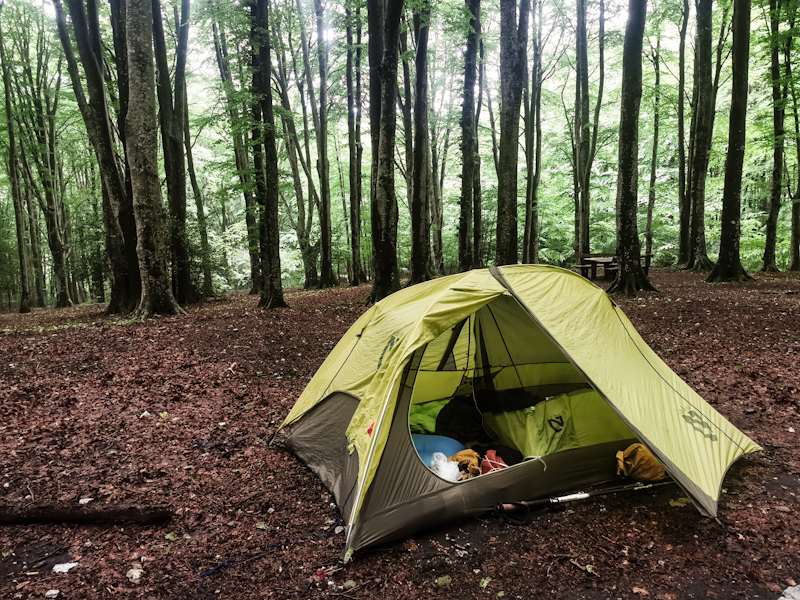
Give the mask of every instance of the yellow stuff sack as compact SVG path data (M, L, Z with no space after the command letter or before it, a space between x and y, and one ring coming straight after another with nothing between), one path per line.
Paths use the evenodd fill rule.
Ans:
M652 482L659 481L665 478L666 474L665 470L648 449L640 443L635 443L623 451L619 451L616 455L618 464L617 475L622 475L636 481L647 482Z

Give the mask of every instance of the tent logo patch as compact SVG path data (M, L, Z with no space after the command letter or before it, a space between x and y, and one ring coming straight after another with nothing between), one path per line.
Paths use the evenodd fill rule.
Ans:
M555 431L553 432L559 433L563 430L564 426L564 419L562 415L558 415L554 417L547 420L548 425Z
M684 420L696 431L713 442L718 441L718 437L714 433L714 429L708 420L694 410L691 410L681 415Z

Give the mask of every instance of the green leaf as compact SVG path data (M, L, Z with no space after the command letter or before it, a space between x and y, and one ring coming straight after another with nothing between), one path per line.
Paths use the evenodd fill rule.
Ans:
M691 503L691 499L683 497L675 500L669 500L669 504L673 507L681 508L686 506Z
M159 413L160 417L164 419L166 419L168 415L168 412L166 411L161 411L163 412Z
M437 579L437 585L444 587L450 584L452 580L450 576L442 576Z
M252 403L245 405L245 410L251 410L253 408L253 404Z
M485 578L481 580L480 584L479 584L482 589L485 589L491 581L493 579L490 577L485 577Z
M176 538L176 534L171 532L165 535L165 539L169 540L170 541L174 541Z
M501 591L497 593L497 597L500 598L501 598L505 595L504 591Z
M267 529L267 525L263 522L260 522L256 524L256 528L257 528L261 530L265 530Z
M594 566L590 564L587 564L585 568L588 573L593 573L594 570Z
M736 365L734 368L735 371L739 371L743 369L743 366L741 365Z
M357 584L354 580L348 580L343 583L345 589L349 589L354 588L358 585Z

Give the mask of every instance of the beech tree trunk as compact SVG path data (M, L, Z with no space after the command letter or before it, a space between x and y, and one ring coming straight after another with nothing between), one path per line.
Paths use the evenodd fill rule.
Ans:
M696 90L695 126L693 130L693 146L691 154L689 195L691 204L689 247L689 261L685 268L692 270L710 270L713 266L707 255L705 236L705 193L711 136L711 126L713 117L712 60L712 0L697 0L696 62L695 66Z
M152 0L154 47L158 80L157 91L159 106L159 117L162 141L169 210L169 234L171 253L173 292L178 303L184 306L193 299L190 276L190 263L186 235L186 172L184 156L185 92L185 74L189 24L189 0L182 0L181 14L176 55L176 66L174 74L174 104L173 99L173 87L170 77L160 0Z
M790 247L790 271L800 271L800 169L798 169L795 193L790 195L792 201ZM800 164L800 112L798 108L798 101L795 84L792 74L791 63L791 54L793 38L789 38L785 46L785 58L787 86L791 95L795 137L795 147L798 164ZM794 25L794 17L791 22L792 30Z
M361 203L362 199L361 182L361 153L360 130L361 106L360 88L361 36L360 9L356 9L355 18L349 8L346 11L347 25L346 29L347 45L346 83L347 89L348 124L349 174L349 183L350 243L351 275L350 286L357 286L365 283L366 279L361 262ZM353 18L357 21L357 39L355 48L353 42Z
M248 235L248 249L250 261L251 285L250 293L255 294L259 292L260 268L260 261L258 249L258 226L256 218L256 205L252 190L253 186L251 178L251 165L244 137L242 133L243 125L234 95L232 78L230 73L226 39L223 31L218 28L216 21L212 21L212 30L218 67L227 102L228 112L230 117L236 168L242 191L245 204L245 219Z
M660 85L660 57L661 37L659 31L655 50L652 56L655 77L654 96L653 123L653 144L651 156L650 182L648 192L647 219L646 223L645 244L645 254L652 254L653 220L653 214L656 195L655 191L658 157L659 135Z
M2 22L0 22L0 59L5 97L5 110L9 150L7 167L14 209L20 273L20 301L18 313L31 313L28 274L28 263L26 250L27 240L24 214L17 170L16 142L11 103L11 86L9 69L5 52L2 28ZM5 2L0 0L0 17Z
M474 231L473 221L474 181L476 166L476 147L477 131L475 117L475 86L477 75L477 61L480 30L480 0L464 0L470 15L469 27L466 40L463 96L461 120L461 145L462 161L460 214L458 236L458 258L460 271L467 271L475 266L473 249Z
M496 266L518 263L517 204L517 174L520 109L525 74L523 57L527 47L528 23L530 8L530 0L520 0L519 13L519 21L517 22L517 6L515 0L500 0L500 67L502 100L500 119L500 133L498 177Z
M317 28L317 45L320 81L319 94L319 126L316 132L318 155L318 167L320 183L320 197L321 201L320 212L320 250L321 254L319 288L325 288L337 285L338 281L333 272L331 209L330 168L328 156L328 140L327 124L328 120L327 81L327 45L324 34L324 7L321 0L315 0L315 5Z
M395 110L397 85L398 47L400 20L404 4L403 0L388 3L384 8L382 0L368 0L370 83L370 113L373 148L373 165L371 189L371 213L374 279L369 301L373 304L399 289L399 276L396 251L398 208L395 194L394 155L396 136L396 115Z
M57 27L64 51L72 87L99 165L103 191L103 211L106 245L110 265L111 293L108 309L109 314L126 314L136 307L141 298L141 282L137 253L136 230L132 202L116 159L116 150L113 139L110 113L105 89L102 57L97 54L99 50L99 26L96 22L96 5L90 0L92 20L88 19L83 3L78 0L68 0L73 29L86 83L86 96L61 2L54 0ZM120 41L125 39L125 0L113 0L112 5L112 21L115 25L114 36L117 53L120 94L120 110L124 117L127 110L127 46ZM124 128L119 133L124 139Z
M141 300L135 312L138 318L148 318L156 314L186 314L173 296L168 265L168 256L164 225L166 221L166 212L163 205L158 171L157 148L157 127L152 27L153 23L152 3L135 0L127 0L126 8L127 40L130 97L136 100L129 103L127 119L127 154L130 166L134 210L137 232L137 249L142 287Z
M678 110L678 154L679 158L678 185L679 233L679 243L677 265L685 265L689 263L689 229L691 210L691 203L689 199L687 180L687 175L685 129L685 70L686 38L690 9L689 0L683 0L682 17L680 32L679 59Z
M617 193L617 234L616 251L619 267L616 279L607 293L622 293L633 296L638 290L655 290L640 265L641 246L639 241L637 220L638 212L638 137L639 113L642 90L642 50L647 0L629 0L628 17L623 46L621 101L619 135L619 151Z
M432 278L430 270L431 259L430 244L430 198L432 190L430 152L428 122L428 41L430 13L430 0L423 0L422 7L412 16L416 41L414 110L414 144L412 186L413 194L410 200L412 239L409 286Z
M725 169L719 259L705 281L712 282L742 281L751 279L741 265L739 248L740 232L742 169L744 158L746 137L745 137L748 90L748 78L751 0L734 0L733 19L733 78L728 147ZM777 58L773 54L773 60L777 63Z
M782 197L785 128L784 124L785 112L785 99L782 94L781 83L781 71L779 53L781 43L779 30L781 5L780 0L770 0L771 68L773 112L773 163L770 182L770 192L769 207L765 228L765 246L763 258L762 272L777 272L776 257L777 225Z
M259 307L268 309L288 306L283 297L280 256L280 235L278 209L279 188L278 165L274 114L270 81L272 71L269 32L269 7L268 0L258 0L256 8L255 29L257 33L252 42L254 53L257 53L257 67L254 71L254 78L256 82L257 100L263 120L264 170L266 187L265 194L259 201L262 205L260 224L261 236L261 249L262 283Z

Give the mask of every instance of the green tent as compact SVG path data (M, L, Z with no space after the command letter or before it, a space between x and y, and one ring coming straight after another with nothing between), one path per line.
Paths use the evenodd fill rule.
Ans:
M760 449L681 380L644 342L625 315L602 290L575 273L554 267L519 265L459 273L404 289L369 308L347 332L317 372L281 426L290 430L285 444L314 471L333 494L347 524L345 560L357 549L407 536L416 531L489 511L498 503L544 498L614 478L617 452L640 440L654 455L704 515L716 517L722 478L738 457ZM420 458L409 428L409 414L417 408L443 405L456 396L471 398L482 419L483 429L494 439L519 451L526 460L514 466L456 483L440 477Z

